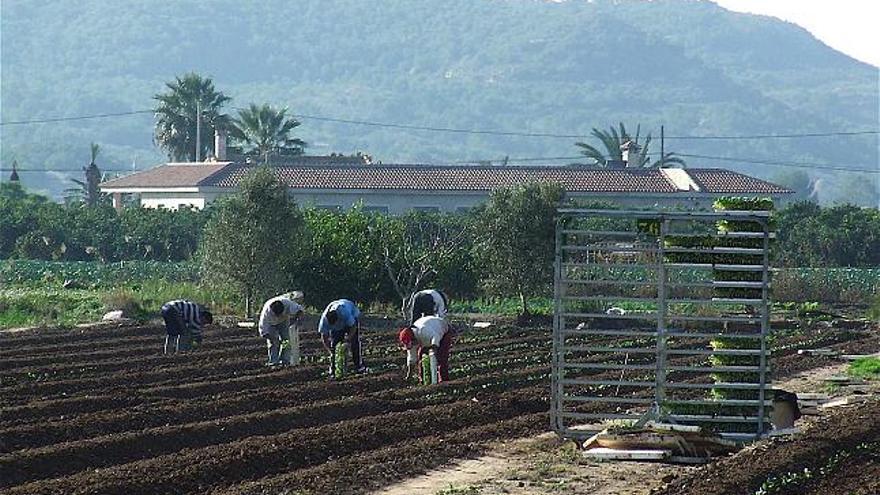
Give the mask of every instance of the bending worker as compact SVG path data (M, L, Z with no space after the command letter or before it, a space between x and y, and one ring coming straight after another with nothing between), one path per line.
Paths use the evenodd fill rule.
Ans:
M418 366L423 356L433 349L436 358L439 377L438 382L449 381L449 358L453 337L455 332L445 319L437 316L430 315L421 317L409 326L402 329L399 333L399 344L407 352L406 375L407 380L411 377L414 370L418 370Z
M166 330L164 350L165 355L190 350L202 343L202 326L213 323L213 314L204 307L191 301L181 299L167 302L162 306L161 311Z
M352 301L345 299L340 299L330 303L325 309L319 321L318 328L325 348L330 354L330 377L335 376L335 350L337 345L344 340L348 340L354 366L358 373L364 373L368 371L363 361L358 319L360 315L360 311Z
M299 321L303 314L303 307L285 295L281 295L267 300L262 307L258 324L260 336L266 339L268 352L268 366L287 365L299 364L300 360L298 328L291 333L291 324Z
M409 304L411 318L411 322L414 322L423 316L433 315L438 317L445 318L448 306L448 299L444 293L435 289L425 289L412 294Z

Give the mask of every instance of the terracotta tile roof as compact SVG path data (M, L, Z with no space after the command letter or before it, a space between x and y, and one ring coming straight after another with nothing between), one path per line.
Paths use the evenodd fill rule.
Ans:
M386 165L350 164L358 157L296 157L289 163L273 167L278 178L289 187L295 189L348 189L450 191L486 191L528 182L543 181L559 183L569 192L582 193L671 193L686 192L678 187L658 169L607 169L570 166L488 166ZM211 187L236 188L241 180L254 166L237 163L222 162L197 164L169 164L101 183L102 189L123 188ZM704 194L784 194L792 192L780 186L742 174L724 169L684 169Z
M194 187L202 185L214 174L222 170L229 165L228 161L219 163L181 164L170 164L158 166L148 170L109 180L100 184L100 188L152 187Z
M703 192L712 193L788 194L794 192L786 188L763 180L729 170L723 169L687 169L688 174L699 186Z
M278 163L284 166L359 166L366 165L371 163L371 156L362 154L358 155L315 155L283 156L270 154L270 163ZM246 163L246 156L234 153L229 153L226 160L242 164Z
M286 166L275 167L276 174L288 187L296 189L345 189L485 191L532 181L547 181L559 183L569 192L611 192L673 193L677 191L676 187L656 169L592 169L573 167L463 166L408 165L369 165L354 167L308 167ZM232 166L208 180L210 185L220 187L237 187L241 179L248 171L250 167L238 165Z

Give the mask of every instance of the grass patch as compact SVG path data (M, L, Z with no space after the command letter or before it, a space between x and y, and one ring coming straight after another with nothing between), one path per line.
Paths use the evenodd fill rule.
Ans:
M154 280L117 288L65 289L54 287L17 287L0 289L0 328L47 325L65 325L98 321L106 311L117 309L127 309L134 318L144 320L158 317L160 308L165 302L176 299L188 299L208 305L217 314L237 314L243 312L242 304L232 291L211 291L192 282L173 282L165 280Z
M480 487L472 485L460 487L456 487L451 484L448 488L442 489L436 492L435 491L435 495L479 495L481 491Z
M880 378L880 358L872 357L865 357L857 359L850 364L847 372L851 376L870 379L875 379Z
M466 301L452 301L450 307L450 312L457 313L472 313L491 314L509 316L515 316L519 314L520 308L519 300L515 298L479 298ZM553 303L552 298L546 297L529 299L527 303L530 311L533 315L551 315L553 311Z

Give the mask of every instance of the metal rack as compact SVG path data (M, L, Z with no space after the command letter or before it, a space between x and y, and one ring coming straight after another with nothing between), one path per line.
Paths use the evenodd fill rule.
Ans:
M769 331L769 243L772 235L768 211L680 212L560 209L556 232L551 420L553 429L563 437L585 438L590 432L578 426L605 420L660 421L698 425L734 439L749 440L767 431L771 403L767 339ZM722 232L716 227L722 221L751 226L740 232ZM728 239L747 239L748 248L724 246L743 242ZM743 280L730 280L730 274L743 274Z

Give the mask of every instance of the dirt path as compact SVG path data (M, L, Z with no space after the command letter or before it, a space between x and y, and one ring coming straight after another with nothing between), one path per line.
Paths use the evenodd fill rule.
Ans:
M487 454L474 459L465 460L375 492L376 495L502 495L535 495L551 493L579 493L595 495L643 495L693 468L689 467L645 462L614 463L584 460L573 443L560 441L554 433L545 433L537 436L492 444Z

